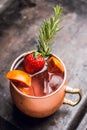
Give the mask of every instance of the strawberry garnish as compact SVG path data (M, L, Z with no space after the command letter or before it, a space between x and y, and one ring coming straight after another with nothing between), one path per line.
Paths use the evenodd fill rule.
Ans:
M39 54L41 53L37 53L36 55L36 52L32 52L34 53L31 53L25 56L24 59L24 65L25 71L29 73L29 74L33 74L41 70L44 66L45 61L43 56L41 55Z

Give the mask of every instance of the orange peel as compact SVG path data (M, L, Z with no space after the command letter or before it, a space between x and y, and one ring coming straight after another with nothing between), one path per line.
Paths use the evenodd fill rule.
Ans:
M31 87L31 77L25 72L21 70L11 70L13 71L9 71L6 75L6 78L12 81L17 81L22 83L30 87Z
M51 56L47 61L49 67L51 67L51 69L56 69L57 68L63 72L64 72L64 68L61 62L60 61L60 60L53 56Z

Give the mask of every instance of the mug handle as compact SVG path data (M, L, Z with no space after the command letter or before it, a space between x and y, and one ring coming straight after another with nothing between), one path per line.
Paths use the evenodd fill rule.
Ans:
M82 94L81 89L77 88L72 88L68 86L67 85L65 92L71 94L78 94L79 96L79 97L76 101L72 101L65 98L64 99L63 103L66 104L71 105L69 106L74 106L78 104L80 101L82 97Z

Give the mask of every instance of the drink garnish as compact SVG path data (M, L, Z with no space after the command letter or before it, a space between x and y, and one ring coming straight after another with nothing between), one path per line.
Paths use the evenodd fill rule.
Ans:
M54 15L52 16L48 19L44 20L44 22L43 22L41 27L40 32L38 39L37 47L37 51L36 51L32 53L26 55L28 56L25 56L24 61L24 65L25 71L31 74L33 74L41 70L44 66L45 60L44 58L49 56L51 53L51 47L50 47L52 43L52 40L56 33L57 32L63 28L59 26L59 22L60 23L62 19L60 17L62 13L62 9L61 7L57 5L58 6L54 7Z
M31 77L25 72L21 70L11 70L13 71L9 71L6 75L6 78L12 81L20 83L20 82L24 84L29 87L31 87Z

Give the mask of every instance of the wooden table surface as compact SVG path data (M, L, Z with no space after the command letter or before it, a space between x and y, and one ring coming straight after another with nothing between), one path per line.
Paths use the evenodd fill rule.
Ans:
M87 72L87 1L83 0L75 1L76 0L71 0L63 1L59 0L58 2L53 0L36 0L32 2L31 3L29 7L24 0L20 1L15 0L14 4L11 5L7 11L5 11L3 15L0 18L0 130L18 129L21 130L86 130L87 128ZM53 8L57 3L63 7L63 13L64 19L61 24L65 27L59 32L58 32L53 41L54 43L52 47L52 52L54 53L62 59L65 64L67 71L67 77L68 85L72 87L73 88L78 87L83 90L82 91L82 100L77 106L73 107L66 105L62 105L59 110L58 110L51 116L46 118L40 119L38 119L32 118L22 114L15 106L12 101L9 89L9 85L8 81L5 77L6 74L9 70L11 65L15 58L24 52L29 50L36 49L36 39L39 33L40 26L42 22L46 17L47 19L52 12L53 12ZM67 98L74 99L77 97L71 95L67 95Z

